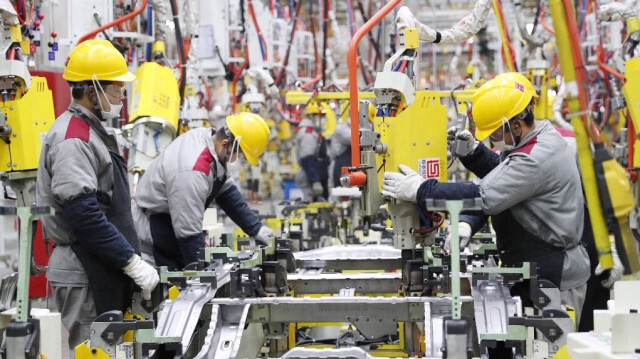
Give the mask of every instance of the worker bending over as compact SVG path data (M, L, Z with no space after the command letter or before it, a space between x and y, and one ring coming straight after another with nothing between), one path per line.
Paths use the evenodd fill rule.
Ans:
M478 197L482 199L482 212L491 216L503 265L518 266L525 262L537 262L538 277L552 281L560 290L563 303L575 308L577 322L585 298L586 284L589 277L589 261L586 250L580 243L583 227L584 200L581 189L580 177L574 155L567 147L567 143L548 121L535 121L533 111L534 87L527 83L506 78L489 80L474 94L472 113L477 127L476 138L481 141L488 137L494 145L501 150L500 156L476 140L466 141L466 150L458 154L466 167L482 180L477 184L441 183L434 179L424 181L416 172L401 164L402 173L385 172L382 194L406 201L415 201L424 207L426 199L458 200ZM481 222L471 221L471 234L479 229ZM523 298L529 298L525 293L521 293Z
M264 245L274 233L269 227L263 226L257 216L248 206L230 176L227 176L227 165L238 160L240 148L250 165L257 165L259 156L264 152L269 136L269 129L266 123L260 116L250 113L238 113L226 117L226 126L219 129L201 128L191 130L175 139L151 164L139 182L132 206L137 231L143 243L143 251L148 252L150 245L157 266L166 266L171 270L181 270L187 265L197 261L198 250L204 247L202 228L204 212L214 200L243 231Z
M58 117L44 139L38 168L36 194L38 204L55 208L55 216L42 218L45 236L53 238L56 245L48 265L47 277L53 289L54 300L69 334L69 342L71 357L75 347L89 338L90 325L97 315L110 310L124 311L130 306L134 283L141 287L145 299L150 299L150 293L159 281L157 271L139 258L140 248L131 213L127 169L113 130L102 126L101 122L118 117L121 109L125 83L135 79L135 75L129 72L123 55L107 40L87 40L72 50L65 66L63 77L71 85L73 101L68 110Z

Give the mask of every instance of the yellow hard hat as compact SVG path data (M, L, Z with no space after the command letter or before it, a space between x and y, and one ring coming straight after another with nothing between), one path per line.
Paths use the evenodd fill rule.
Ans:
M506 78L494 78L486 83L477 90L473 96L472 101L473 105L472 110L473 119L476 125L477 129L475 136L479 140L483 140L503 125L503 119L510 120L517 115L523 112L531 102L535 91L529 81L525 77L526 82L520 81L516 81Z
M535 88L528 79L527 77L520 73L516 72L506 72L508 73L503 73L496 76L495 75L495 79L505 79L515 81L523 84L527 89L533 93L533 98L536 99L539 97Z
M318 102L311 102L306 105L304 113L306 115L313 114L317 114L322 113L322 111L321 107Z
M266 149L270 133L269 127L264 119L260 116L256 114L248 112L242 112L240 113L235 113L226 117L226 125L234 136L239 139L239 145L243 152L248 162L252 165L258 165L258 159Z
M64 79L71 82L79 82L91 80L95 77L99 81L114 81L129 82L135 80L135 75L128 70L127 64L121 53L107 40L95 39L85 41L78 45L71 51L65 65L63 76Z

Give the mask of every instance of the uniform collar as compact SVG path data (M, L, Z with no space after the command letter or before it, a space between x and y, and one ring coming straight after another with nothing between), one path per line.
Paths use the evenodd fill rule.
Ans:
M78 116L90 121L90 125L94 125L101 126L100 120L95 114L85 107L81 105L73 103L69 106L69 111L70 111Z
M87 122L92 129L102 138L104 142L110 150L120 154L119 144L118 146L117 140L113 134L108 132L99 118L88 109L83 106L78 104L72 103L68 109L72 114L82 119Z

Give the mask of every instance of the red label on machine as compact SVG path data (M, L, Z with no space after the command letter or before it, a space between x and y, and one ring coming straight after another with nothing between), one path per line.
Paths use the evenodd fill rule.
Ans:
M425 159L418 159L418 172L422 178L427 179L439 179L440 175L440 158L429 158Z

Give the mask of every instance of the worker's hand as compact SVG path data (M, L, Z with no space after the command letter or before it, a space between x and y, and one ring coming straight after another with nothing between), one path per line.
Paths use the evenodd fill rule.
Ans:
M257 243L261 244L259 245L267 246L269 238L271 238L275 237L275 233L270 227L266 226L262 226L259 231L254 237Z
M122 268L125 274L131 278L142 290L142 296L144 300L151 300L151 293L159 282L159 276L156 269L142 260L137 254L134 254L128 264Z
M405 201L416 202L417 191L424 180L421 176L412 169L406 165L400 164L399 167L402 173L394 172L385 172L384 175L382 189L383 187L382 195Z
M479 142L475 140L472 134L467 130L458 131L458 129L454 126L449 128L447 132L447 144L450 151L452 155L462 158L467 156L473 153L477 147Z
M323 192L323 187L321 183L319 182L313 182L312 185L312 192L314 197L317 197L322 196Z
M415 21L415 17L407 6L402 6L399 10L396 16L395 21L397 30L401 30L409 28L416 28Z
M459 248L461 252L468 244L470 240L472 232L471 227L468 223L464 222L459 222L458 227L458 232L460 244ZM452 235L450 232L445 241L444 246L444 250L449 253L451 249L451 243Z
M623 266L619 257L616 250L615 245L613 245L611 250L614 264L613 263L613 267L608 270L609 274L607 279L601 281L602 286L606 288L612 288L615 282L621 278L623 274L624 270L624 266ZM599 263L595 270L595 275L599 275L605 272Z

